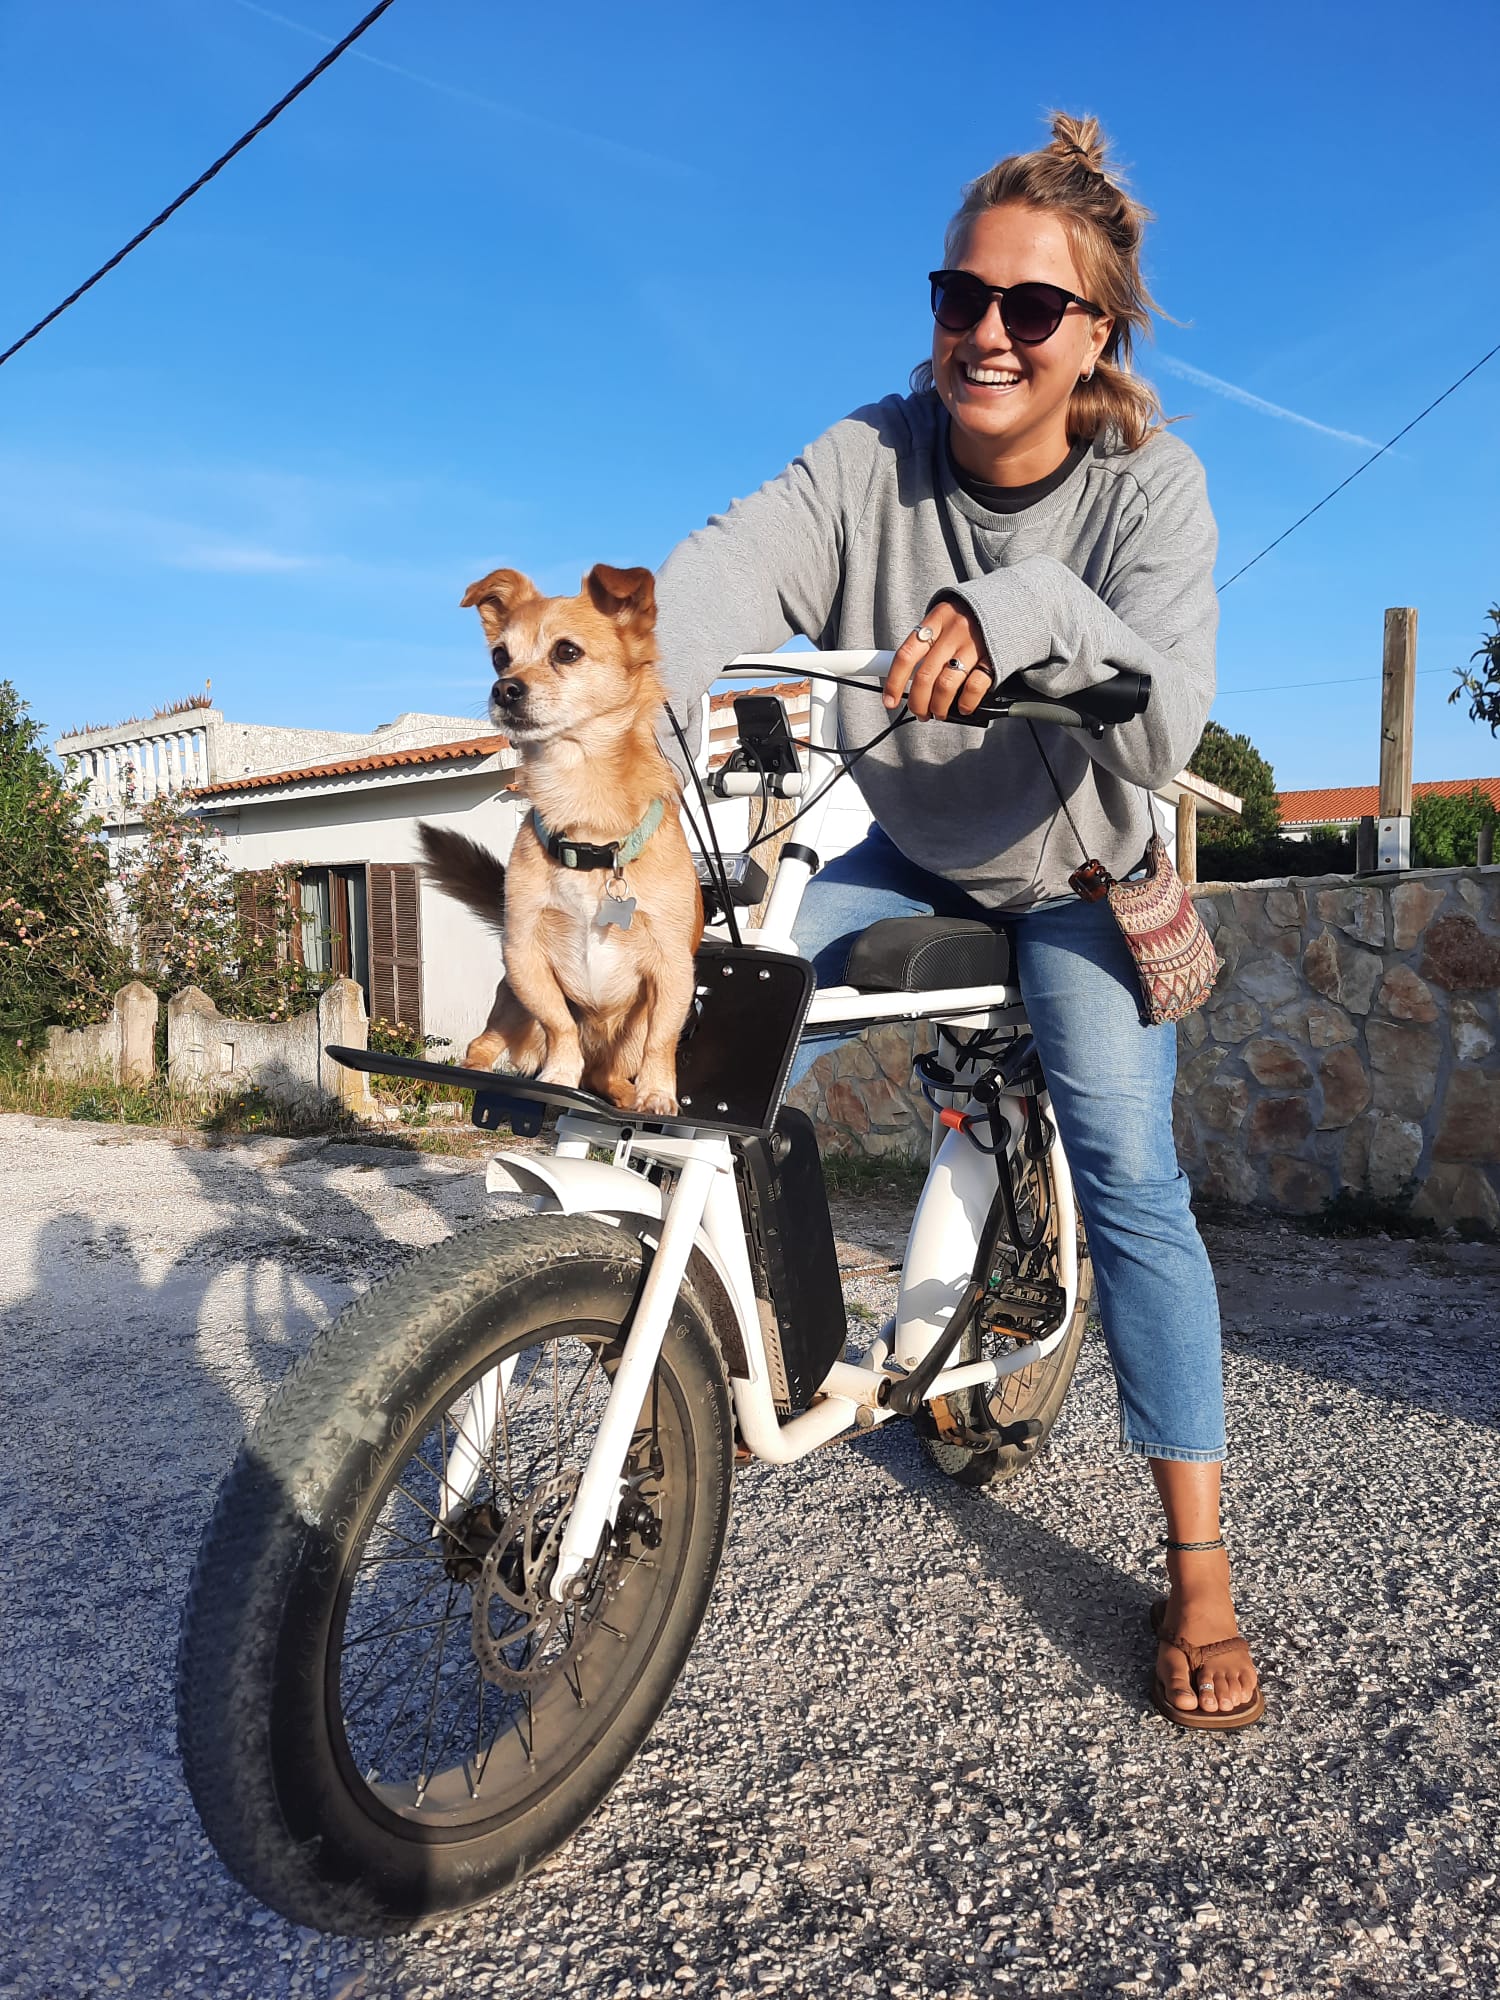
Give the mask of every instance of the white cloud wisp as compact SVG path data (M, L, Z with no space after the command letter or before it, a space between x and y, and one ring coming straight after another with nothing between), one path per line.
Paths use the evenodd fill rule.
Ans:
M1168 373L1207 389L1227 399L1281 420L1291 422L1340 441L1373 449L1379 441L1325 424L1256 395L1238 386L1172 357L1158 353L1154 358L1157 365Z

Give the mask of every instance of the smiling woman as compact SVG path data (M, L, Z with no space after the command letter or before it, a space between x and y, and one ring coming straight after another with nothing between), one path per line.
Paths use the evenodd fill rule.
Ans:
M857 411L808 447L791 468L678 546L658 579L662 660L671 692L690 713L725 659L773 650L798 633L824 648L893 650L884 696L846 688L838 706L842 741L869 747L852 772L877 824L867 839L817 872L802 902L796 939L823 982L842 982L853 939L876 919L933 914L1005 925L1063 1144L1077 1179L1128 1450L1149 1460L1166 1515L1171 1593L1162 1603L1153 1700L1183 1727L1244 1727L1264 1711L1254 1666L1237 1630L1217 1512L1224 1425L1217 1301L1171 1138L1175 1031L1143 1023L1133 965L1107 903L1082 899L1075 886L1086 855L1118 882L1140 868L1154 829L1147 792L1182 769L1200 740L1214 688L1214 527L1197 458L1163 427L1154 392L1131 371L1131 349L1153 306L1139 267L1144 211L1110 171L1098 121L1057 115L1048 146L1004 159L969 185L931 274L932 350L905 395ZM1151 677L1150 706L1097 742L1047 723L998 722L980 735L956 727L995 682L1022 671L1042 698L1061 699L1129 672Z

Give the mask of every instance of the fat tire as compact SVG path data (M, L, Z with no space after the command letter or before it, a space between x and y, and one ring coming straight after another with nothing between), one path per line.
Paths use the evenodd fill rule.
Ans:
M924 1431L921 1438L927 1455L936 1468L962 1486L978 1488L1004 1484L1018 1476L1039 1454L1059 1416L1076 1367L1086 1328L1093 1288L1092 1267L1080 1223L1078 1230L1078 1284L1074 1312L1064 1337L1051 1354L1024 1373L1031 1379L1015 1384L1018 1391L1004 1415L1006 1424L1030 1419L1041 1427L1029 1443L1001 1446L991 1451L975 1451ZM980 1358L978 1330L971 1326L954 1357L956 1364Z
M204 1828L229 1869L254 1896L297 1924L358 1936L396 1933L513 1887L580 1827L621 1776L669 1699L708 1604L727 1529L733 1456L728 1378L705 1305L684 1282L666 1338L661 1366L683 1424L690 1523L650 1651L582 1761L501 1830L467 1839L393 1833L354 1793L329 1742L324 1681L330 1608L412 1426L445 1390L525 1332L577 1321L624 1326L640 1288L645 1254L636 1238L593 1219L552 1216L493 1221L446 1240L373 1288L321 1333L273 1396L226 1477L200 1546L181 1625L176 1680L178 1739L187 1782Z

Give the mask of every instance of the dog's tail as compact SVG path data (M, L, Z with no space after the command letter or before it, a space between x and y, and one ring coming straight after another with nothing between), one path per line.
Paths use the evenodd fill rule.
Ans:
M425 873L443 892L469 907L481 920L498 933L503 933L505 866L492 852L460 833L419 821L417 831L425 859Z

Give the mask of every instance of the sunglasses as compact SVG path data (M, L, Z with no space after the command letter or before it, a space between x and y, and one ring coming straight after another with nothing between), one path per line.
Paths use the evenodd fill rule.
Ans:
M932 311L937 324L949 332L964 333L978 325L988 311L991 300L998 301L1003 325L1011 339L1021 345L1039 345L1055 334L1069 304L1077 304L1094 317L1103 316L1104 308L1076 294L1046 282L1025 282L1010 286L990 286L972 273L961 270L941 270L930 273Z

